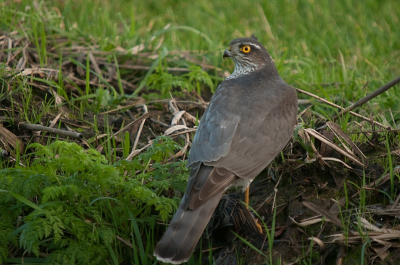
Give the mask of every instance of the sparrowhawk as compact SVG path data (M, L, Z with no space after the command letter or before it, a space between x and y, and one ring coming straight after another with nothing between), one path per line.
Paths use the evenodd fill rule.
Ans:
M191 169L186 191L177 211L164 235L155 249L154 254L158 260L170 263L179 264L188 260L221 198L225 190L238 182L249 184L275 157L285 146L291 138L296 121L297 113L297 97L296 90L284 82L279 75L270 55L254 36L250 38L240 38L233 40L225 51L223 57L230 57L235 63L234 72L221 83L212 98L201 120L193 140L188 159L188 165Z

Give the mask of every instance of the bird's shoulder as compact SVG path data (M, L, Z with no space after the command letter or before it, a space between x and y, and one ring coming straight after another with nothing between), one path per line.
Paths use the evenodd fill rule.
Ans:
M285 83L279 76L272 76L272 77L256 71L254 74L245 75L232 79L228 79L222 82L211 100L207 111L203 121L211 121L221 119L223 115L229 117L236 116L239 118L243 117L248 118L254 115L254 110L264 113L271 111L276 107L284 103L285 101L289 104L291 104L298 99L294 88Z
M190 152L188 166L197 161L210 162L215 161L227 155L230 150L235 135L239 134L240 138L244 137L243 133L248 131L242 129L238 131L238 128L247 128L255 132L245 137L256 137L256 132L270 134L271 130L259 130L268 124L263 121L268 118L272 112L278 111L286 106L293 108L293 105L296 105L297 97L293 88L288 85L279 77L270 78L270 76L260 73L255 73L251 75L245 75L236 78L223 81L217 89L209 105L202 118L194 138ZM284 108L280 113L289 113ZM289 103L284 102L289 99Z

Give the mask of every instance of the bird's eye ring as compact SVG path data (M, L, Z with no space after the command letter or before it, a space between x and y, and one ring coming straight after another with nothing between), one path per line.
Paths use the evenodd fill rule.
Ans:
M244 52L245 53L249 53L251 51L251 47L248 45L244 45L246 46L242 46L240 49L240 51Z

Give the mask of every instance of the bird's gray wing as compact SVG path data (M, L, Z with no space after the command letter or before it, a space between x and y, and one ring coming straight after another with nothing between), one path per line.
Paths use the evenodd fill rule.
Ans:
M290 138L296 121L297 107L297 96L295 90L280 79L272 81L265 80L254 75L250 78L242 78L233 82L226 80L219 87L201 121L193 141L190 152L188 165L201 161L207 165L224 168L243 178L252 179L262 171L286 145Z
M240 121L240 114L229 109L230 104L229 99L231 101L229 89L229 82L224 81L219 86L203 116L198 127L192 143L188 160L188 166L189 166L196 162L208 162L215 161L228 154L234 136Z
M231 144L231 148L228 154L216 161L205 163L207 165L222 167L234 172L237 176L247 179L254 179L279 153L283 149L290 139L296 122L297 106L297 98L294 90L288 89L289 90L282 89L275 94L283 94L275 98L277 102L271 102L271 106L265 106L256 102L253 106L243 110L243 117L237 127L236 132Z
M213 197L217 194L221 194L234 182L239 178L236 175L230 171L224 168L214 167L205 165L201 162L195 162L191 167L191 172L186 191L183 200L184 209L194 210L203 204L209 199Z

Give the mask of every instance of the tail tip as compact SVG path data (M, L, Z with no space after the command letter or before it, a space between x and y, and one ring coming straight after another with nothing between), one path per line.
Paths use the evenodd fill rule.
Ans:
M176 264L180 264L189 260L190 257L186 259L180 260L174 260L174 258L168 258L162 257L158 252L157 254L157 249L156 249L153 254L156 258L157 260L165 263Z

